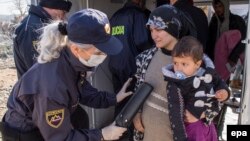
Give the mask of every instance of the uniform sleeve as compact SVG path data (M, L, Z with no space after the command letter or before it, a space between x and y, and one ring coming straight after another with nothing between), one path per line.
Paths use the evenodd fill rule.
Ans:
M26 27L23 25L20 30L16 32L16 36L14 40L14 57L18 73L20 75L19 77L25 73L36 61L37 54L36 47L35 47L38 41L38 34L36 30L34 28L30 27Z
M116 99L116 95L114 94L102 91L98 91L96 88L92 87L88 81L85 81L83 85L81 86L80 91L80 103L93 108L106 108L110 106L114 106L115 105L117 101Z
M70 120L70 113L68 109L65 105L59 103L53 100L41 96L35 100L34 103L34 111L32 117L35 123L39 129L45 141L100 141L101 139L101 131L98 129L89 130L85 129L78 129L80 130L73 129Z
M24 47L26 48L24 54L24 56L25 54L24 59L26 63L26 65L29 69L36 61L36 58L38 54L36 50L38 41L38 31L36 31L36 29L31 28L26 30L24 35L25 37L20 43L20 47L21 45L24 49Z

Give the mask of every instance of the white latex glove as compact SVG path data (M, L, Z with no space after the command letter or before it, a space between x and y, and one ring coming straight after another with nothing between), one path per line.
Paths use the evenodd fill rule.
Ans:
M118 140L127 129L128 128L119 127L115 125L115 122L112 123L112 124L108 126L103 128L102 131L102 135L104 140Z
M132 92L131 91L127 92L125 92L127 88L130 84L130 83L132 80L132 78L129 78L125 83L122 88L116 96L117 101L118 103L128 96L132 94Z

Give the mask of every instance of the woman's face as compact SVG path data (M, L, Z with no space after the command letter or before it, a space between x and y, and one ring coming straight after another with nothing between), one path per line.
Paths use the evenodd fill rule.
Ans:
M164 30L160 29L158 29L150 25L151 36L154 41L157 48L164 48L170 50L172 50L174 46L177 42L177 39L170 34Z

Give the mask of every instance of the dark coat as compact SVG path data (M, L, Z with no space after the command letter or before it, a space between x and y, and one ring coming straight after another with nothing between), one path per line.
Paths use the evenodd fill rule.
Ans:
M37 30L44 26L45 23L48 23L51 18L51 17L42 7L38 6L31 5L29 11L29 15L23 19L23 20L17 28L16 27L14 38L14 59L17 70L18 78L20 78L36 61L37 54L36 45L37 44L40 34L41 33Z
M197 39L202 43L204 50L206 47L208 35L208 22L207 17L203 10L190 4L191 3L187 0L179 0L173 5L177 8L187 14L191 17L196 28L197 34Z
M109 68L111 72L112 76L112 82L114 89L115 93L119 92L126 80L134 74L136 70L135 58L138 54L147 49L151 47L149 40L150 36L148 29L146 28L147 16L144 10L131 2L128 2L120 9L116 12L114 14L110 20L110 22L112 29L112 34L121 41L124 47L122 51L117 55L110 56ZM124 106L128 99L125 100L118 104L116 108L117 109L116 113L118 113L120 109Z
M73 129L71 122L71 116L74 112L78 104L80 103L87 106L95 108L105 108L116 104L116 98L115 94L111 94L106 92L102 92L92 87L86 79L84 74L90 69L83 66L80 62L68 49L63 49L60 57L45 64L39 64L37 63L31 67L15 85L8 100L7 105L8 109L5 116L5 122L9 124L9 126L23 132L30 132L38 128L45 141L70 141L74 140L89 141L101 141L101 129L95 129L91 130L87 129ZM82 119L82 123L87 119Z

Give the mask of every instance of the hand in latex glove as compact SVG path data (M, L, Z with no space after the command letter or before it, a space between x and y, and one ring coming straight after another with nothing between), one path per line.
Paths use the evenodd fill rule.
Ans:
M119 92L116 97L118 103L119 102L123 100L123 99L132 94L132 92L131 91L127 92L126 91L127 87L129 86L131 81L132 81L132 78L129 78L125 83L122 88Z
M112 123L112 124L108 126L103 128L102 131L102 135L104 140L118 140L121 135L122 137L122 135L127 129L128 128L119 127L115 125L115 122Z

